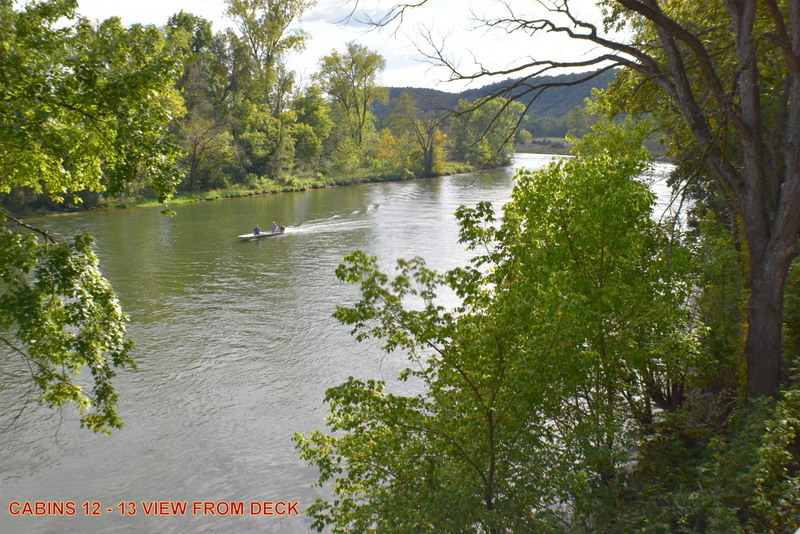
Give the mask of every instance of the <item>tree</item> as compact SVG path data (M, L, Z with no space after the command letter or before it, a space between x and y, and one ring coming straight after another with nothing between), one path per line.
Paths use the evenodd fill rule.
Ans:
M786 277L793 259L797 254L797 240L800 229L800 44L800 16L791 2L731 2L714 4L705 24L698 24L692 5L678 5L660 8L636 2L621 2L622 6L649 23L638 32L639 37L660 44L660 49L635 65L633 69L670 98L673 113L678 113L686 120L679 131L690 133L706 156L706 161L718 186L729 192L747 244L749 268L746 354L747 358L747 392L750 397L775 396L781 384L783 303ZM773 42L776 46L763 46L764 42Z
M560 118L545 116L526 120L521 124L531 131L532 135L539 137L553 137L562 138L567 136L567 129L566 118Z
M285 54L294 50L302 50L308 37L304 31L290 28L306 10L315 4L315 0L225 0L228 6L226 13L234 22L239 30L244 44L257 71L256 84L267 97L272 96L274 87L281 79L281 67ZM270 102L276 114L284 110Z
M196 15L182 11L173 15L168 19L166 27L166 32L169 39L179 42L179 47L183 48L192 56L191 59L195 60L200 56L207 52L213 45L214 38L210 21Z
M570 137L579 138L589 132L592 124L596 121L596 117L594 118L590 116L585 107L576 106L567 113L567 133Z
M202 188L213 187L223 173L224 165L233 159L234 153L232 137L225 124L217 121L210 104L207 100L197 99L194 106L188 108L186 116L180 123L178 129L178 135L180 142L187 154L187 169L185 181L183 187L190 191Z
M285 64L286 53L304 48L308 35L303 31L293 27L304 11L314 5L314 0L227 0L227 14L234 22L241 35L237 35L230 31L226 35L232 96L231 111L232 133L240 156L239 167L244 175L268 176L274 179L282 179L294 165L295 129L295 117L289 102L295 81L294 73Z
M236 111L240 121L241 130L238 134L238 141L248 159L245 169L259 176L266 176L273 179L283 179L294 164L294 153L295 141L294 134L296 117L293 111L274 116L247 99L239 104Z
M30 187L38 191L45 190L60 200L70 191L90 190L114 193L122 191L130 180L140 174L147 177L161 200L166 200L172 192L177 174L172 162L178 151L167 132L167 122L183 112L178 94L167 85L174 82L178 63L156 28L134 26L125 30L118 19L109 19L96 28L83 20L66 28L53 28L59 17L71 15L73 2L64 0L28 5L24 11L15 12L9 2L3 2L4 33L3 66L0 81L4 89L2 143L0 165L5 175L0 187L0 192L7 192L13 187Z
M521 103L497 97L490 97L471 103L465 100L459 101L450 124L450 136L456 153L460 159L480 168L486 168L507 165L510 161L510 155L516 130L522 118L525 106Z
M10 0L0 3L0 151L0 194L25 186L60 201L85 190L115 194L144 179L163 202L172 195L178 175L174 163L179 152L168 130L169 122L184 111L174 87L180 63L156 28L137 26L123 28L118 19L109 19L96 27L84 20L74 21L76 1L54 0L32 3L19 8ZM122 424L116 409L117 396L111 383L116 367L132 366L130 341L125 334L126 318L108 281L100 274L90 235L78 235L71 242L32 227L5 211L0 211L0 285L0 329L10 336L0 338L8 357L19 357L21 365L28 368L45 404L56 407L72 402L82 411L81 424L103 433ZM74 376L87 367L92 378L78 381Z
M321 87L331 98L336 109L340 112L348 130L349 137L354 140L359 148L363 148L368 129L372 124L371 106L377 101L385 101L388 96L386 89L378 86L378 79L385 66L385 61L383 57L364 46L350 41L344 53L335 50L320 60L320 70L317 76Z
M357 339L383 338L385 349L406 351L411 365L400 375L423 393L408 396L389 392L385 383L352 379L328 391L330 435L320 432L295 437L303 457L319 468L321 485L332 481L333 499L319 500L309 509L318 530L330 527L333 532L552 532L600 529L623 515L626 474L639 437L656 420L682 405L681 386L693 365L695 336L686 304L691 293L685 252L651 216L655 195L636 177L648 167L640 130L636 135L608 126L602 135L587 136L574 159L556 162L539 172L519 172L513 194L499 225L489 204L459 209L462 241L478 254L470 266L438 274L426 268L422 259L400 260L395 278L379 271L376 259L354 252L336 272L341 280L361 285L361 300L352 307L338 307L335 317L352 327ZM436 299L443 286L461 300L453 309L445 309Z
M516 141L521 144L526 145L531 144L533 140L533 135L529 131L524 129L517 130Z
M315 84L307 87L302 95L295 98L293 102L294 110L297 115L297 121L295 135L295 153L299 161L308 165L318 163L323 153L324 144L330 133L333 125L330 115L330 110L324 99L322 90Z
M444 112L430 109L426 110L418 109L414 100L408 93L403 93L395 103L394 108L388 120L397 137L407 136L419 155L415 164L421 167L421 175L426 178L438 175L438 168L444 157L443 150L444 136L440 129L444 116Z
M203 18L182 11L170 17L166 29L167 37L174 46L183 53L184 62L183 73L178 83L187 109L185 116L180 120L176 120L175 129L180 143L186 153L186 177L183 183L184 188L191 191L201 188L210 188L224 181L222 169L224 165L233 159L233 149L227 114L219 96L224 94L225 78L219 68L220 64L214 53L216 42L211 30L211 23Z
M603 27L579 18L568 2L540 2L548 11L541 17L518 15L511 2L505 2L505 15L483 21L489 26L512 32L563 34L594 46L593 55L572 62L541 57L519 62L505 70L461 74L451 63L454 78L473 79L489 75L527 72L538 74L558 69L595 66L622 67L631 74L626 110L636 107L633 102L664 96L674 116L673 123L693 137L718 186L729 192L745 238L749 256L746 357L748 397L776 396L782 380L782 317L787 271L798 253L797 242L800 225L800 39L800 13L796 2L784 0L721 0L702 5L685 1L669 2L654 0L602 0ZM543 87L526 79L505 90L508 97L538 91ZM399 19L411 5L397 4L379 21L383 25ZM629 40L614 40L612 31L629 32ZM434 50L431 57L448 64L441 50ZM423 0L413 5L420 6L430 1Z

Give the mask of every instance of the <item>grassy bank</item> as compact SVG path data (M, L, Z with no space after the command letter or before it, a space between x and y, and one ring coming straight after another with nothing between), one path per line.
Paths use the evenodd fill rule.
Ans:
M187 203L301 191L366 183L371 183L419 179L414 174L408 171L404 173L391 172L377 173L372 169L363 168L333 175L297 176L277 180L265 178L254 180L247 184L238 184L227 187L204 191L179 191L167 202L169 206ZM114 198L103 198L98 195L90 202L55 208L45 208L40 205L30 206L26 209L18 209L14 210L19 216L32 217L107 209L161 206L159 202L149 194L149 190L144 190L137 194ZM451 175L473 170L473 168L463 163L449 162L442 166L440 175Z
M349 172L332 175L318 175L314 177L294 177L278 181L270 179L263 180L256 184L246 185L242 184L229 187L207 191L187 192L179 192L167 204L178 204L190 202L204 201L302 191L359 184L410 180L420 178L411 173L377 173L369 169L357 169ZM473 168L461 163L449 163L444 165L440 176L456 174L473 170ZM131 204L124 202L110 202L108 207L119 207L135 205L157 205L157 202L150 200L139 200Z

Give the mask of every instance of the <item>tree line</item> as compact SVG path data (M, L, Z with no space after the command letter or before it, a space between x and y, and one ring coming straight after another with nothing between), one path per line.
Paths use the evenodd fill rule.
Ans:
M318 71L302 84L287 64L287 54L302 49L310 36L297 27L300 16L314 3L307 0L228 0L226 14L236 27L215 32L210 21L183 11L170 17L162 28L123 28L115 18L99 23L99 28L119 27L117 34L109 37L108 49L94 51L101 58L117 49L137 47L135 32L146 32L161 43L144 58L171 75L174 87L163 87L158 98L171 101L165 140L179 157L173 157L172 185L179 194L230 188L265 191L321 186L358 179L389 179L436 176L451 168L477 168L507 164L513 144L513 133L523 106L509 102L499 123L491 120L492 111L465 99L447 108L422 107L408 94L390 101L388 91L379 80L386 65L381 55L353 41L321 58ZM99 192L69 185L70 195L50 194L31 184L3 191L3 205L15 212L38 204L50 207L92 205L100 200ZM121 187L105 189L105 197L157 197L144 172ZM380 118L373 111L376 105L384 105ZM92 27L88 21L80 20L79 26ZM493 135L483 135L488 127Z

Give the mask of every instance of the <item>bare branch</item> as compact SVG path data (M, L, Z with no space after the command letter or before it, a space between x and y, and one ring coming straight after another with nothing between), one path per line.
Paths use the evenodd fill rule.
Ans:
M4 219L10 220L17 225L32 231L41 235L46 242L51 243L57 243L61 236L58 234L52 233L36 227L29 225L20 219L14 217L4 209L0 209L0 223Z
M360 23L364 23L372 26L381 28L396 24L401 25L404 19L406 11L420 7L428 2L428 0L421 0L415 3L405 3L397 4L392 7L384 14L379 18L373 18L364 11L362 11L364 18L357 18L356 13L358 7L361 3L360 0L355 0L353 8L345 20L354 20Z
M629 61L629 67L641 70L643 65L651 75L659 71L658 65L654 58L637 48L624 43L612 40L599 35L597 28L594 24L580 19L570 10L568 2L564 0L560 6L546 7L543 2L539 2L548 12L559 14L568 20L571 26L561 25L556 24L551 18L543 18L530 20L515 16L514 11L506 1L505 5L509 13L509 17L491 20L483 20L483 23L490 27L505 27L508 34L518 31L526 31L532 35L539 32L563 34L574 40L591 42L601 47L629 57L639 61L641 66ZM566 69L570 65L565 65Z

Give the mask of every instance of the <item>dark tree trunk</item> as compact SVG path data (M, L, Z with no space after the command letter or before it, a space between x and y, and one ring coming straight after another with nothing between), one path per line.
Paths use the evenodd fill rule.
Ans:
M429 178L435 176L434 169L434 152L435 148L432 144L427 146L423 150L423 173L424 177Z
M793 259L797 254L796 242L800 228L800 154L800 38L795 36L795 42L789 42L783 21L776 26L784 39L782 44L789 82L782 86L789 93L779 100L777 121L766 121L762 107L763 91L755 33L756 3L746 0L727 0L738 64L737 83L730 94L716 70L717 66L702 41L662 13L658 0L618 0L621 4L645 16L654 23L665 52L667 77L659 77L661 68L643 62L638 70L653 77L673 100L719 174L720 179L735 195L748 247L749 264L746 354L748 398L776 396L781 385L783 304L786 278ZM727 119L741 149L741 160L731 156L723 138L714 130L708 103L711 99ZM703 91L698 91L688 64L696 64L704 82ZM790 20L794 30L800 30L800 10L795 9ZM776 11L773 16L778 20L781 13Z
M747 392L749 398L777 396L781 381L783 305L786 278L793 255L791 251L771 250L763 257L751 257L751 271L750 295L748 305L748 324L746 344L747 366Z
M553 20L498 19L507 27L569 35L573 39L593 43L612 53L592 55L587 61L571 62L536 59L512 70L461 76L455 66L438 56L452 71L455 79L473 79L490 74L507 74L535 68L539 74L557 68L607 64L608 60L637 72L660 88L670 98L702 150L702 163L713 165L719 185L731 192L737 203L737 218L746 237L750 271L746 352L748 397L776 396L781 384L783 304L786 278L792 261L797 255L797 242L800 229L800 0L726 0L709 6L709 19L701 22L682 9L691 4L661 0L618 0L608 3L637 26L648 20L652 26L641 32L642 42L617 42L602 34L593 24L580 20L565 1L551 11L567 17L572 24ZM530 76L525 83L513 86L527 94L547 88L547 84L537 85ZM401 5L392 12L392 21L413 5Z

